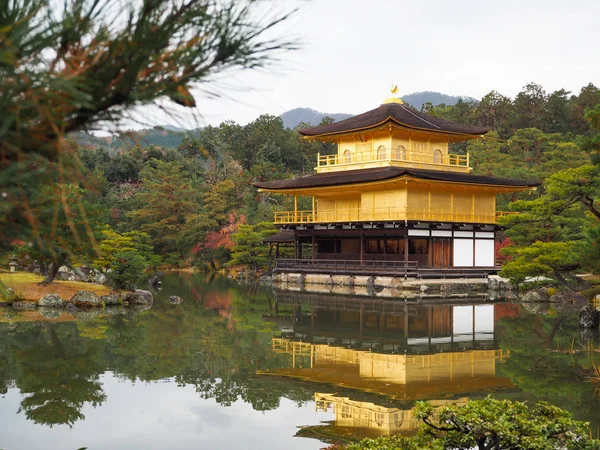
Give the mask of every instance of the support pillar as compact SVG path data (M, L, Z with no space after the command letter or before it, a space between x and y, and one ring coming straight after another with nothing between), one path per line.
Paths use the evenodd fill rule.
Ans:
M298 220L298 196L294 196L294 222L297 222Z
M314 232L314 228L313 230L312 233L312 260L314 261L316 258L316 241Z
M404 238L404 253L405 277L406 279L408 275L408 271L409 251L409 239L407 234Z
M361 264L364 263L364 231L365 230L361 229L360 238L360 262Z

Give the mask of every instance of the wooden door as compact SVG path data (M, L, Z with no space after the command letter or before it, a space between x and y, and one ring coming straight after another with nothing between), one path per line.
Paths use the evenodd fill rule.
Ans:
M434 238L433 240L432 251L433 255L432 260L432 267L451 267L451 250L452 240L448 238Z

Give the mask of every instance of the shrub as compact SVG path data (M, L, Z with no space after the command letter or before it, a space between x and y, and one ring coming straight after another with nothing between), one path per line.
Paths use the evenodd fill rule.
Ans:
M148 266L148 262L144 257L133 251L127 251L116 254L113 262L111 266L111 270L108 274L109 281L112 286L119 289L127 289L134 290L139 283L145 278L145 272Z

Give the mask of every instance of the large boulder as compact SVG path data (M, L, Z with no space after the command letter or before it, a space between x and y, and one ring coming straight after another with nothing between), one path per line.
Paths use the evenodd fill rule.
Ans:
M504 278L497 275L490 275L488 278L488 289L496 291L511 290L513 287L508 279Z
M91 280L92 274L92 270L86 266L82 266L75 269L74 270L75 275L80 278L85 282L90 282Z
M107 306L113 306L120 305L122 302L119 296L117 295L111 294L107 294L109 295L103 295L99 297L100 302L105 304L103 305Z
M146 301L146 303L153 303L153 295L150 291L146 290L139 290L139 289L135 291L135 293L142 296Z
M87 291L79 291L71 298L70 303L78 307L96 307L100 305L100 300L97 294L93 292Z
M55 278L60 281L76 281L75 276L72 272L68 271L61 271L59 270L56 275Z
M169 302L172 304L179 304L183 302L183 300L181 297L177 296L170 296L169 298Z
M59 295L55 294L46 294L40 299L38 303L39 307L56 308L64 307L65 303L63 299Z
M555 294L550 297L550 302L556 303L555 308L558 312L575 311L579 311L582 307L586 306L588 302L587 298L582 295L571 291L566 292L562 292Z
M37 308L37 304L36 302L28 301L16 301L12 303L12 307L17 310L25 310L23 311L30 310L36 310Z
M520 300L522 302L549 302L550 297L546 289L542 288L543 289L532 290L528 291L521 295Z
M591 306L587 305L582 308L579 314L579 324L580 328L589 329L595 329L599 327L600 321L600 313Z
M105 274L98 270L94 269L90 274L90 280L95 283L98 284L105 285L108 279L106 275Z
M127 302L131 305L145 305L153 303L153 297L152 293L146 290L137 290L133 292L128 292L122 295L122 300Z
M151 277L153 278L148 279L148 285L156 289L157 288L159 288L162 284L162 283L158 276Z
M272 285L273 281L273 277L270 275L264 275L259 278L259 282L260 284L269 286Z

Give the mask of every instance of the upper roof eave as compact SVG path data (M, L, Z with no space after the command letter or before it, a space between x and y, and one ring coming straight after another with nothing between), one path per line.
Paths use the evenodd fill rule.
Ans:
M396 167L387 167L383 168L361 169L346 171L314 174L298 178L268 182L255 182L251 184L264 191L280 192L287 191L316 189L325 187L344 186L388 181L402 177L407 177L423 181L466 184L471 185L479 185L498 188L503 190L508 189L522 190L538 186L539 182L520 180L514 180L506 178L432 170L400 168Z
M343 131L337 131L328 133L316 134L304 134L302 130L297 130L299 134L301 134L304 139L316 139L322 137L331 137L344 135L374 130L384 126L389 122L391 122L395 125L405 129L421 131L428 133L461 136L470 139L476 139L487 133L490 129L485 129L485 131L479 134L463 133L451 131L443 131L430 129L407 125L397 120L393 116L389 116L385 119L378 123L360 128L350 129Z
M488 128L465 125L443 119L420 112L402 104L394 103L384 103L377 108L341 121L306 129L298 130L300 134L308 138L326 137L368 130L382 126L389 122L409 129L422 131L430 133L449 134L471 138L482 135L488 132Z

